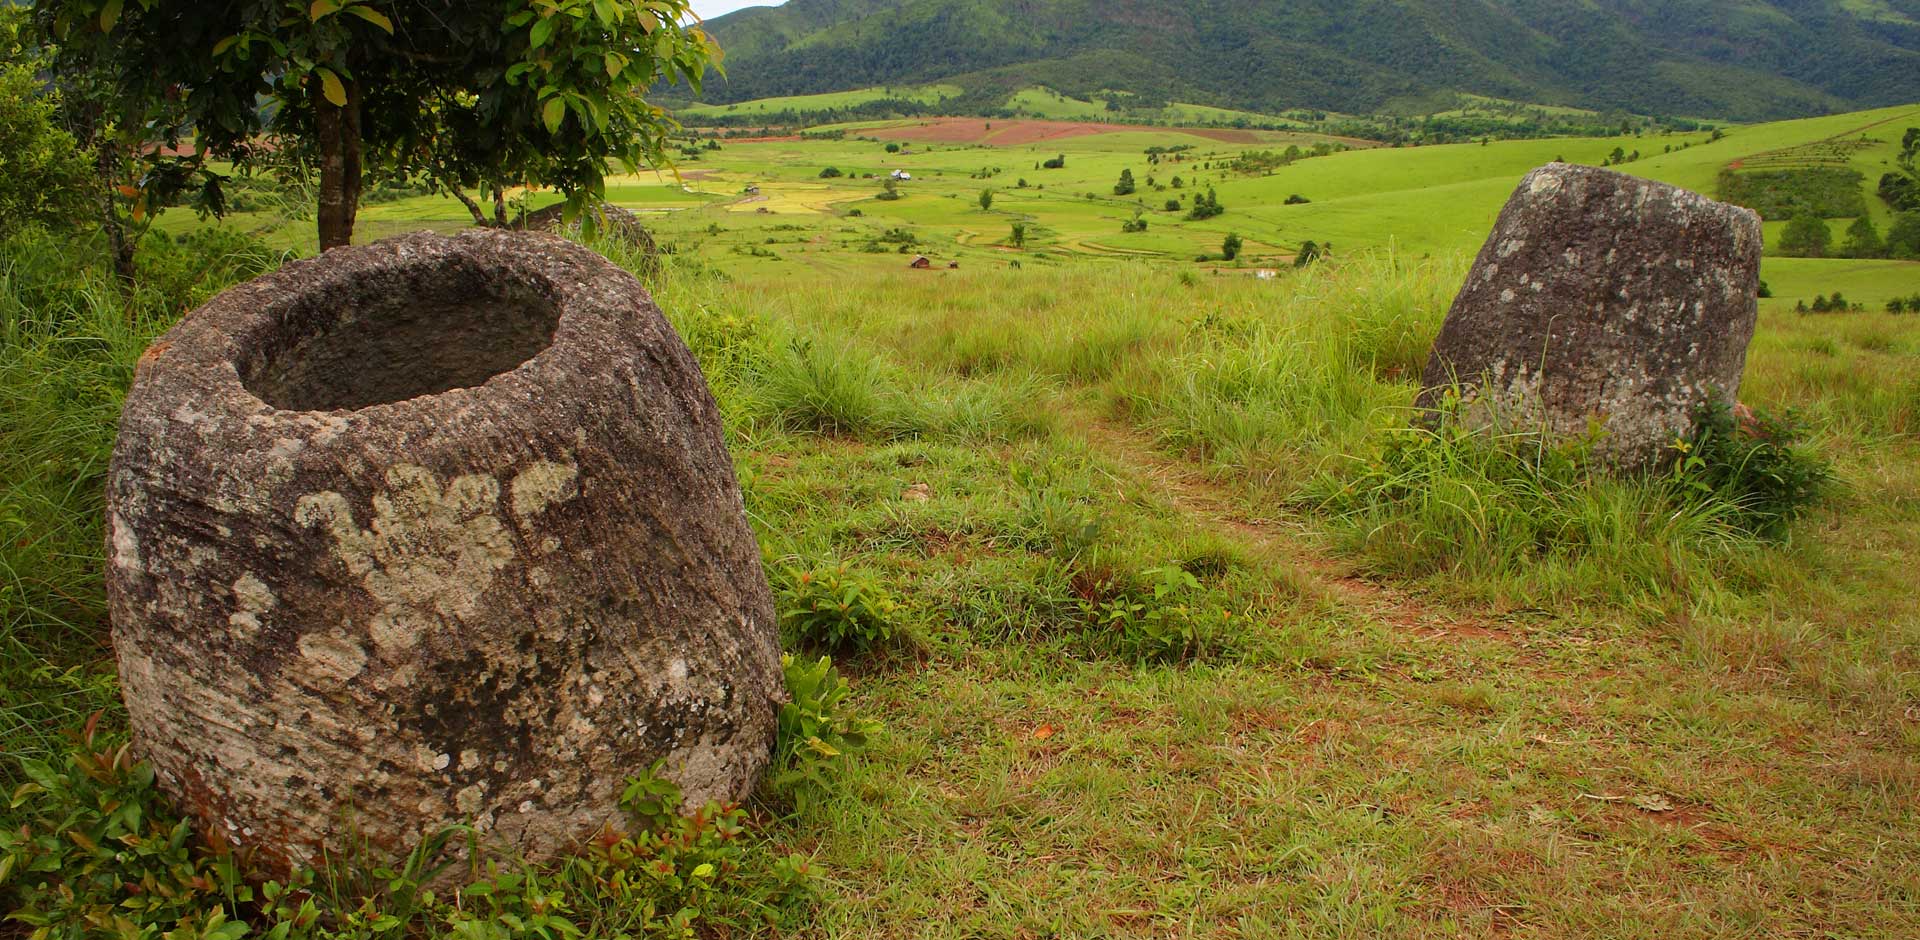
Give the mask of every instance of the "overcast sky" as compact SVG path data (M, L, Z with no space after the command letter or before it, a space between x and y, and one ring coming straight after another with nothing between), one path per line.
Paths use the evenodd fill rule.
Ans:
M711 18L740 9L752 6L778 6L785 0L693 0L692 5L693 10L704 19Z

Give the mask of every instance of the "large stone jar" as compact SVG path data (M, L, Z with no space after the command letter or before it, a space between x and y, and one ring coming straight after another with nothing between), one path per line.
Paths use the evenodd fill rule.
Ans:
M356 848L391 853L448 824L471 823L533 859L565 851L618 819L624 781L661 760L690 803L743 797L768 762L782 686L771 601L713 401L693 358L637 281L590 251L553 236L474 231L447 238L423 233L309 259L225 292L186 318L143 357L123 414L108 485L108 586L115 646L136 747L183 808L274 872Z
M1674 442L1693 433L1696 413L1706 404L1735 401L1756 322L1762 224L1755 213L1683 189L1599 168L1555 163L1528 173L1506 204L1447 316L1425 369L1419 408L1438 408L1454 390L1461 394L1459 419L1473 426L1494 426L1580 437L1596 426L1604 431L1595 455L1616 468L1633 470L1661 464L1675 455Z

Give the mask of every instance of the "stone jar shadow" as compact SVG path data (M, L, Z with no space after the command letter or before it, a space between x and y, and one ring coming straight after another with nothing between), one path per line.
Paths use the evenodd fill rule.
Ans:
M272 874L349 851L397 852L447 825L469 823L529 858L551 857L618 823L625 779L662 761L691 804L744 797L769 762L783 688L771 599L711 395L693 357L636 280L589 250L553 236L473 230L449 238L423 233L309 259L227 291L187 317L143 355L124 409L107 485L108 588L114 643L136 748L180 806Z

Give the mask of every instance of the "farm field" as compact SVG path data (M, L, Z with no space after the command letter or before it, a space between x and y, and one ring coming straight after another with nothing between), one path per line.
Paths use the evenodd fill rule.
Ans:
M589 244L639 274L698 359L717 401L751 523L783 614L826 572L884 599L886 636L830 650L853 689L842 707L883 727L802 782L769 783L748 805L737 854L657 896L699 899L699 927L677 934L579 874L535 873L539 909L587 935L858 938L1920 937L1920 646L1920 317L1881 312L1885 300L1920 294L1920 263L1773 257L1740 399L1782 419L1780 434L1832 476L1805 514L1764 531L1695 471L1617 479L1542 441L1507 450L1409 426L1420 367L1474 253L1519 177L1554 158L1597 164L1617 147L1642 154L1622 170L1711 192L1720 170L1741 161L1790 162L1843 139L1846 162L1875 180L1920 106L1665 137L1555 139L1394 149L1296 131L1111 126L1047 102L1052 119L931 118L841 125L693 150L677 171L610 180L609 200L640 215L670 252L657 272L614 240ZM93 714L111 744L125 729L102 598L101 486L121 397L143 350L185 310L311 246L311 223L246 212L216 226L170 211L133 295L119 293L96 245L22 236L0 278L0 650L0 750L56 764ZM393 871L328 873L306 896L333 937L536 936L537 931L419 904ZM222 883L211 851L153 877L269 936L269 915ZM450 198L415 196L362 208L362 239L469 223ZM1295 148L1312 155L1256 174L1230 168L1243 155ZM1801 316L1795 304L1841 290L1865 311ZM782 641L809 657L830 651L788 616ZM0 811L0 833L14 833L37 805L25 798ZM1186 218L1206 191L1226 209L1211 219ZM8 759L0 780L10 792L32 773ZM1292 265L1307 240L1331 251L1313 265ZM154 898L103 877L93 891ZM1228 234L1245 240L1238 259L1217 258Z
M808 132L842 138L728 141L678 165L678 174L650 173L610 182L610 201L643 214L667 243L743 277L846 274L884 270L922 253L944 266L1033 267L1096 259L1130 259L1169 263L1222 277L1287 266L1309 239L1346 257L1384 249L1411 258L1472 256L1514 184L1528 170L1555 159L1600 164L1616 147L1642 156L1621 170L1709 193L1723 168L1787 159L1832 140L1864 141L1845 150L1845 160L1871 183L1889 168L1903 128L1920 124L1920 105L1730 129L1717 141L1707 133L1618 138L1563 138L1399 148L1296 132L1209 128L1171 129L1082 122L940 118L835 125ZM1769 308L1786 308L1836 290L1872 307L1911 292L1920 272L1912 262L1849 262L1769 257L1763 276L1774 289ZM361 231L370 238L422 227L460 227L468 217L450 198L419 197L363 210ZM1242 153L1350 148L1252 174L1227 168ZM1227 211L1209 220L1188 220L1195 195L1212 191ZM1227 234L1238 234L1246 245L1234 263L1194 261L1218 253ZM896 171L910 174L895 202L881 199L883 179ZM1132 196L1112 192L1123 169L1137 180ZM1879 199L1865 200L1882 229L1891 217ZM165 224L185 230L199 223L178 213ZM1767 221L1769 244L1778 240L1784 221ZM1025 226L1024 246L1008 244L1015 224ZM1147 150L1183 148L1151 164ZM1144 231L1121 231L1136 215L1147 224ZM234 224L279 227L271 221L240 218ZM297 246L304 226L280 237ZM1050 170L1040 165L1058 156L1066 166ZM1836 239L1849 220L1831 220ZM989 209L978 203L983 191L993 194Z
M823 111L854 106L880 100L904 100L933 105L964 93L960 87L951 85L930 85L910 88L879 88L820 94L768 98L728 105L690 105L680 110L681 119L695 122L704 117L724 115L748 115L778 113L789 111Z

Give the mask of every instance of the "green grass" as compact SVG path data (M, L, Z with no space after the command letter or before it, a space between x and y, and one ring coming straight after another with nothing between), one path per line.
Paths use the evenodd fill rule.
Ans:
M1703 133L1624 138L1568 138L1400 148L1366 147L1304 160L1259 177L1231 173L1223 165L1245 151L1311 147L1331 139L1306 133L1191 129L1135 129L993 146L941 139L921 121L838 125L848 139L727 143L679 166L683 179L651 173L614 180L608 191L615 203L646 213L664 240L742 277L788 277L815 270L862 276L904 265L904 259L862 251L874 237L893 227L910 227L935 259L975 266L1044 265L1079 259L1149 260L1185 266L1235 232L1250 244L1242 262L1216 267L1231 272L1286 265L1302 242L1332 243L1336 256L1390 248L1404 258L1459 256L1474 252L1519 177L1555 158L1598 164L1616 146L1644 154L1622 170L1712 193L1719 173L1735 162L1867 137L1871 146L1846 149L1848 164L1875 183L1905 127L1920 124L1920 108L1907 107L1726 129L1718 142ZM1838 290L1869 303L1908 293L1920 267L1895 261L1834 266L1829 283L1810 280L1814 268L1799 259L1769 258L1763 274L1789 309L1795 299ZM466 224L466 212L449 200L424 197L364 209L361 226L370 238L423 227L450 228ZM309 227L262 218L237 220L242 227L266 229L268 240L290 247L310 243ZM1213 187L1229 211L1205 222L1185 219L1195 187ZM898 202L878 202L879 178L896 169L914 174ZM1008 251L1004 241L1014 222L1026 223L1034 236L1025 252ZM910 154L888 154L873 132L914 140ZM1130 198L1111 195L1121 170L1131 170L1140 186ZM1187 146L1175 162L1148 163L1147 148ZM994 140L1019 130L1019 121L991 121ZM1150 223L1144 233L1120 231L1137 211ZM1883 231L1889 218L1877 197L1866 200ZM1064 169L1042 170L1037 165L1060 153L1068 158ZM174 212L162 224L185 230L196 223ZM991 212L976 206L983 188L997 194ZM847 175L833 180L818 177L830 165ZM1769 239L1777 239L1782 222L1768 223ZM1305 205L1284 205L1295 194L1311 200ZM760 188L758 199L744 195L749 184Z
M1092 101L1074 98L1045 87L1023 89L1013 94L1006 103L1005 107L1022 115L1039 118L1061 120L1099 120L1111 117L1103 101Z
M1523 171L1555 155L1596 158L1619 142L1567 140L1338 153L1244 180L1205 168L1254 145L1132 131L1002 149L938 143L898 157L870 139L727 145L684 168L694 195L639 178L618 185L677 251L651 287L715 390L754 529L770 567L833 568L895 601L886 641L846 660L854 708L887 726L831 783L798 802L768 792L755 801L750 873L795 854L817 868L818 900L768 926L746 918L727 935L891 936L1539 937L1910 936L1920 932L1920 847L1911 836L1920 783L1920 606L1911 585L1920 534L1920 316L1792 314L1795 300L1838 289L1868 304L1916 289L1913 264L1769 259L1769 286L1741 394L1748 403L1799 412L1838 479L1833 495L1777 540L1756 538L1652 481L1622 481L1465 448L1423 450L1424 464L1389 463L1433 335L1497 206ZM84 238L34 237L5 244L0 294L0 751L50 757L95 709L121 725L101 595L100 484L120 398L144 344L208 293L275 262L259 242L197 229L192 242L150 244L140 293L127 305ZM1627 168L1679 180L1748 154L1826 138L1911 109L1750 128ZM1109 195L1120 171L1212 178L1229 213L1201 224L1152 210L1147 233L1120 234L1138 204ZM1118 606L1195 628L1180 656L1155 656L1106 616ZM1255 280L1304 237L1336 242L1336 261ZM426 199L368 208L369 223L458 225ZM898 227L952 270L906 271L904 255L863 250ZM878 202L876 180L817 178L824 164L859 173L911 169L903 200ZM1248 238L1246 266L1192 262L1232 230ZM582 922L618 923L617 900L586 890L572 901ZM1153 142L1196 142L1188 163L1148 167L1142 151ZM1030 225L1027 250L1000 244L1013 221ZM1175 569L1195 586L1155 597ZM362 895L322 898L336 916ZM1032 169L1061 152L1066 169Z
M119 705L103 629L101 501L104 477L121 399L139 354L180 313L233 282L276 266L281 255L222 231L204 232L180 242L164 237L150 238L143 252L140 290L129 299L90 259L103 256L94 240L48 236L30 231L7 241L0 253L0 437L9 442L0 451L0 568L0 683L8 692L0 709L0 748L17 757L45 757L61 748L61 736L94 710ZM0 764L0 785L18 782L16 766Z
M768 98L723 105L695 104L681 108L676 112L684 121L696 123L703 118L715 116L798 113L822 113L883 100L904 100L924 104L938 104L947 99L961 95L965 90L955 85L933 85L889 88L871 88L831 93Z
M932 280L888 273L859 284L738 284L721 303L839 336L914 373L976 383L1037 383L1057 389L1058 428L998 446L897 435L882 427L847 436L760 437L742 456L757 518L878 574L908 605L921 656L865 675L860 694L890 728L841 793L795 825L840 881L815 927L821 935L1155 935L1171 930L1211 936L1476 935L1517 928L1543 936L1708 936L1743 930L1779 936L1823 925L1863 936L1911 931L1912 857L1890 858L1920 782L1911 758L1915 609L1897 574L1917 550L1912 433L1819 419L1821 448L1839 460L1847 492L1782 544L1757 543L1706 519L1664 519L1649 488L1582 479L1556 495L1595 537L1547 560L1514 543L1509 554L1419 569L1377 564L1378 550L1419 545L1417 531L1368 532L1297 497L1317 471L1338 478L1412 399L1406 368L1419 360L1459 265L1379 261L1269 285L1206 278L1191 286L1150 266L1104 265ZM1133 572L1167 561L1192 565L1242 618L1232 646L1188 668L1147 668L1090 656L1075 640L1076 569ZM1769 316L1751 370L1765 401L1833 413L1870 410L1870 387L1773 390L1811 357L1775 344L1802 324ZM1071 545L1032 529L1031 495L1007 491L1005 466L1050 468L1047 489L1098 519L1100 557L1070 566ZM1840 345L1840 362L1912 362L1919 322L1886 318L1895 344ZM1500 488L1451 470L1447 486Z

